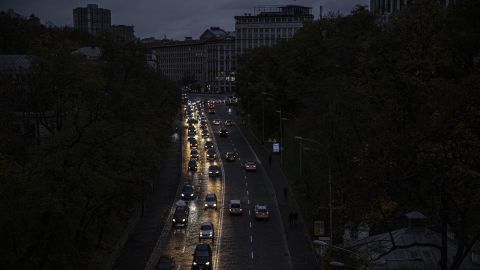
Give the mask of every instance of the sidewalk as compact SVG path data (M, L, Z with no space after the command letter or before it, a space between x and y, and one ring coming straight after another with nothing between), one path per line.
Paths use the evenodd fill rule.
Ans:
M153 179L153 188L152 193L143 217L141 217L120 253L120 255L115 264L114 269L123 270L144 269L154 247L161 233L170 211L170 209L175 198L181 176L181 140L172 144L166 153L166 158L163 163L161 173L157 178Z
M270 153L265 149L251 131L243 126L240 118L237 118L238 128L240 128L254 150L264 167L271 181L275 191L284 226L290 252L292 262L294 269L308 270L309 269L320 269L319 265L312 247L311 240L307 234L305 224L299 210L298 204L293 196L293 192L289 184L288 180L283 173L280 166L280 157L273 154L271 166L269 166L269 157ZM296 212L299 214L296 226L290 226L288 217L291 212ZM285 201L284 190L287 186L287 198Z

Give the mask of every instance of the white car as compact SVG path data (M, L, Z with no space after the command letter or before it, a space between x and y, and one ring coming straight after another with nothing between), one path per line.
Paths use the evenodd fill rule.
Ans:
M245 170L248 171L256 171L257 167L256 168L256 163L253 161L246 161L244 165Z
M205 209L209 208L213 208L217 209L217 198L215 193L207 193L205 200L205 206L204 204Z
M213 125L220 125L221 123L222 122L218 119L214 119L213 121Z
M213 242L214 240L214 225L211 223L213 222L205 222L200 225L199 240L200 241L203 239L211 239Z
M268 209L266 205L262 205L258 204L254 206L256 207L255 208L254 213L255 219L261 219L268 220L270 216L269 210Z

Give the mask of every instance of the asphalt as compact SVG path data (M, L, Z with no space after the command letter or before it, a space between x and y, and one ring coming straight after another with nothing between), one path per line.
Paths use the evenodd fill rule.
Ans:
M234 116L235 122L239 123L238 127L249 142L255 153L263 165L274 189L281 214L290 253L293 269L320 269L319 263L315 254L310 237L308 236L305 224L300 213L299 207L293 195L292 189L287 178L282 171L280 164L280 157L277 155L272 155L272 161L270 166L269 161L270 152L261 143L259 139L251 132L249 128L244 126L240 117ZM289 220L289 213L296 212L299 216L295 226L291 226ZM284 188L287 188L287 197L285 200L284 192Z
M174 201L181 178L181 158L181 140L171 144L166 154L166 158L161 165L162 169L158 177L153 180L153 190L149 201L146 206L144 214L139 220L121 251L113 269L124 270L129 270L144 269L146 264L149 259L163 228L171 209L172 203Z

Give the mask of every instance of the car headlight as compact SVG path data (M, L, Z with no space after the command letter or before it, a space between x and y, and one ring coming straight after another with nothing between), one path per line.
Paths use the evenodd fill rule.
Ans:
M214 207L218 205L216 204L215 202L213 205Z
M174 219L171 221L175 222L177 220Z
M210 265L210 262L207 261L205 264L206 265Z
M181 196L183 197L184 195L182 192Z
M193 265L197 265L197 264L194 260Z
M213 236L213 233L211 232L210 231L209 236Z
M190 194L190 195L192 198L194 194Z
M206 207L209 205L205 204L205 208Z
M182 219L183 222L185 222L185 219Z

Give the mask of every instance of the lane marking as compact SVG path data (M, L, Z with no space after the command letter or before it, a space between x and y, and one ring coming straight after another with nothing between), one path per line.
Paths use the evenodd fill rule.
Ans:
M249 206L250 204L250 200L248 198L247 203Z
M250 235L250 242L253 243L253 237L254 236Z
M244 179L247 179L247 176L245 174Z
M246 192L247 196L249 196L249 191L247 189Z
M252 250L251 252L251 258L253 261L254 258L254 254Z
M245 182L246 187L248 187L248 182Z
M252 224L250 220L249 225L249 227L252 228Z
M251 212L249 208L249 215L251 215Z

